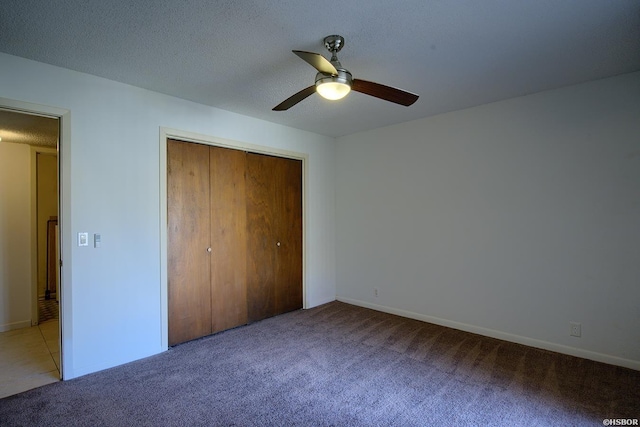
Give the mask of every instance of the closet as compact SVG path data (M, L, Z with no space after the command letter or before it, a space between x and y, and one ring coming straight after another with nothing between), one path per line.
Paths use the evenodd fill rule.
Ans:
M167 225L169 346L286 312L302 308L302 161L168 139L167 144Z

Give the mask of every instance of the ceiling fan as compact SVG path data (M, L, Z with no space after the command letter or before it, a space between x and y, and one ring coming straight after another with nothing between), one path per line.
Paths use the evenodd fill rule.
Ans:
M332 55L330 61L320 54L310 52L294 50L292 52L312 66L318 71L315 80L315 84L300 91L273 108L273 111L285 111L316 92L326 99L335 100L343 98L352 90L401 105L410 106L418 99L418 95L403 90L372 82L353 78L351 73L340 64L336 55L344 45L344 37L337 35L331 35L324 38L324 46Z

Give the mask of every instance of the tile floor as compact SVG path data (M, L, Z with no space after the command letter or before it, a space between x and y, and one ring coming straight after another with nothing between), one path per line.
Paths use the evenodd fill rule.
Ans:
M42 322L37 326L13 330L0 333L0 398L5 397L48 384L60 380L60 360L58 319Z

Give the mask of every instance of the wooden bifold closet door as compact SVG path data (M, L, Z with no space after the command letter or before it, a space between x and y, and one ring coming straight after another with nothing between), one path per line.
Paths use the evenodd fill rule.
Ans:
M301 165L300 161L256 154L247 153L247 203L248 255L247 282L249 296L248 313L249 321L255 321L294 310L302 307L302 192Z
M199 144L167 140L168 270L169 344L173 345L302 307L302 166L300 161Z
M211 314L210 257L207 251L210 239L209 176L209 152L207 146L169 141L167 163L167 215L168 293L169 341L170 345L203 336L211 333Z

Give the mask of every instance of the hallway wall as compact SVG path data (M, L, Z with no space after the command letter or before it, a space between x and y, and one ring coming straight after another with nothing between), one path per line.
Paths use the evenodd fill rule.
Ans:
M31 296L32 280L31 257L31 169L30 146L25 144L17 144L0 141L0 332L25 327L31 326Z
M38 153L37 158L37 208L38 260L38 279L37 284L38 294L38 298L44 298L47 287L47 225L49 218L58 216L58 194L57 171L57 155L54 153Z

